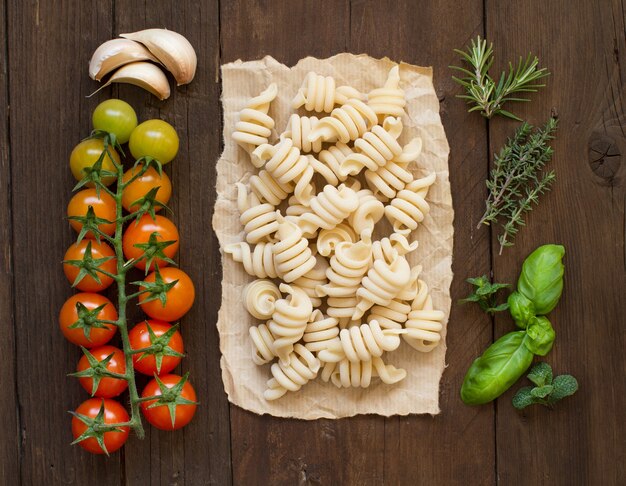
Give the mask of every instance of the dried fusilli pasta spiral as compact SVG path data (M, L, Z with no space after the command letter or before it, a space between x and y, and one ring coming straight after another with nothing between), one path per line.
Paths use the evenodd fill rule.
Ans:
M357 235L350 225L344 223L340 223L333 228L320 230L316 242L317 249L320 255L327 257L334 253L335 246L342 242L349 242L353 243L357 241Z
M363 136L371 127L377 124L378 120L376 113L368 106L358 99L351 99L339 108L335 108L330 115L321 119L309 136L309 140L313 142L320 139L324 142L337 141L345 143L355 140L359 137Z
M378 125L373 126L371 130L363 134L360 138L355 141L354 147L355 153L347 156L341 164L340 170L343 174L352 175L356 175L364 168L371 170L377 170L402 153L402 148L397 139L402 132L403 126L400 118L387 117L382 126Z
M351 318L354 320L361 318L367 310L371 308L374 304L385 306L389 304L402 290L409 283L411 275L410 267L405 257L395 252L391 259L376 257L374 259L373 265L361 282L361 287L356 291L357 299L357 305Z
M269 87L260 94L249 101L247 107L242 110L239 114L239 120L235 125L235 130L232 135L233 139L246 150L250 153L256 146L267 143L275 124L274 120L268 115L270 104L275 98L278 92L277 83L272 83Z
M240 213L240 221L244 228L247 242L253 244L263 241L271 241L273 235L278 228L278 213L273 205L266 203L260 203L259 198L254 193L248 194L246 186L237 182L238 195L237 202Z
M433 309L432 299L428 291L428 287L422 280L418 280L418 293L412 304L412 309L405 324L407 332L404 336L405 341L415 349L422 352L429 352L437 346L441 338L442 322L445 316L443 311Z
M275 309L271 319L267 322L267 326L271 333L275 338L273 345L274 352L284 364L289 364L289 355L293 349L293 345L301 339L313 310L311 302L309 298L303 290L295 286L291 286L286 284L281 284L279 288L282 293L288 296L275 302Z
M322 149L322 142L319 140L313 143L307 139L309 135L320 120L314 116L309 117L296 114L292 114L289 119L289 121L286 129L281 136L281 138L290 138L295 146L303 152L320 152Z
M350 328L342 329L339 336L340 342L328 346L326 350L320 352L319 356L320 360L325 362L336 361L345 358L352 362L367 361L375 357L380 357L386 351L392 351L398 348L400 344L400 334L404 334L406 331L402 329L382 329L377 320L373 320L369 323L364 323L359 326L354 326Z
M393 233L390 236L374 241L372 245L372 250L374 258L383 259L383 258L391 261L396 253L401 256L405 255L415 250L418 246L418 242L409 243L407 238L403 234Z
M335 185L346 180L347 178L347 174L343 174L341 170L341 165L347 156L354 153L353 149L344 143L339 142L321 151L318 155L318 159L327 166L329 167L335 176L338 182L332 184Z
M277 399L281 397L288 391L296 392L307 383L315 378L320 367L320 362L314 355L301 344L296 344L293 351L289 356L288 365L281 362L275 363L271 366L271 373L273 377L267 381L267 388L264 394L264 398L269 401Z
M421 266L416 266L411 269L411 278L408 285L386 306L375 305L371 308L367 318L368 323L376 320L382 329L402 329L411 311L411 303L418 293L418 278L421 270Z
M254 350L252 359L255 364L259 366L268 363L273 360L275 356L274 344L275 338L270 331L266 324L261 324L258 326L251 326L249 329L249 334L253 344Z
M306 205L313 195L314 188L311 183L314 171L307 157L301 154L298 148L294 146L292 139L283 139L275 145L265 144L259 146L252 152L253 160L257 161L255 165L264 165L265 170L280 184L290 184L295 183L294 194L298 201Z
M413 173L408 170L409 163L415 160L421 152L422 143L420 138L415 138L404 146L402 154L375 170L366 169L364 174L367 185L373 191L374 195L384 202L396 196L397 192L401 190L408 184L414 180Z
M244 305L248 312L255 318L263 320L269 319L272 315L275 309L275 302L282 297L278 287L271 280L263 279L258 279L249 283L244 289L242 297Z
M240 242L228 245L224 249L224 253L231 254L234 261L242 263L245 271L250 275L259 278L275 278L279 276L275 263L273 251L274 243L269 243L261 242L252 248L247 242Z
M302 107L307 111L323 112L330 113L336 104L340 105L352 98L362 99L363 95L357 90L348 86L344 86L336 87L335 79L329 76L325 77L309 71L301 87L292 102L292 107L295 109Z
M367 189L361 189L356 193L359 201L358 208L347 218L353 230L363 239L371 239L374 228L376 224L384 215L384 205L376 198L371 190Z
M317 288L318 296L328 296L327 303L328 307L327 314L345 322L349 321L355 311L356 302L356 293L363 277L367 272L371 263L371 243L364 241L360 241L356 243L344 242L337 244L334 255L330 261L330 267L327 271L328 284Z
M395 232L402 234L408 234L417 228L418 224L422 222L431 208L425 199L429 188L434 182L436 177L436 173L432 173L427 176L416 180L407 185L403 190L399 191L396 196L385 209L385 214L390 223L392 223Z
M313 237L319 228L328 229L334 228L353 212L357 208L359 200L355 192L342 184L338 187L327 184L323 190L310 200L310 206L311 212L302 214L298 219L298 225L306 237Z
M279 183L270 173L263 169L256 175L251 176L249 183L252 192L262 201L266 201L270 204L277 206L293 192L293 185L290 183Z
M332 317L326 317L319 309L314 310L306 327L303 339L306 348L310 351L318 354L319 360L319 352L326 350L329 346L340 343L338 335L340 331L337 319Z
M315 257L312 253L307 240L302 236L302 232L298 226L291 221L285 220L280 223L276 235L278 242L273 245L274 260L275 268L285 282L290 283L301 277L314 268L317 262Z
M314 268L294 281L293 284L301 288L309 297L314 307L319 307L322 303L321 299L316 292L316 288L321 285L325 285L328 281L326 276L326 272L329 266L327 260L322 257L316 257L317 262Z
M397 368L392 365L386 365L381 357L376 357L368 361L356 362L351 362L345 359L337 363L327 363L324 367L322 373L322 379L327 382L329 377L333 384L339 388L366 388L370 386L372 378L378 376L384 384L394 384L402 380L406 377L406 370Z
M375 89L369 92L368 97L368 104L381 119L387 116L391 116L398 117L403 115L406 102L403 90L399 86L400 79L399 72L399 66L394 66L389 72L384 87Z

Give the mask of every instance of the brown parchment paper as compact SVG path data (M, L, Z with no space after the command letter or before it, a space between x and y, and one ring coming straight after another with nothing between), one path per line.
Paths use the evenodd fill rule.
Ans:
M417 352L403 342L399 349L384 356L385 361L407 370L407 378L396 385L386 385L375 379L369 389L339 389L318 379L309 383L296 393L289 392L280 399L270 402L264 401L263 392L270 374L270 365L258 366L252 362L252 346L248 332L250 326L259 323L242 307L241 296L244 286L254 278L247 275L241 265L222 252L223 273L221 306L217 324L220 340L222 378L229 400L236 405L259 414L306 419L347 417L358 414L403 415L414 413L439 414L438 397L439 383L445 364L445 346L446 325L443 330L441 343L430 353ZM246 182L255 170L249 161L249 155L231 139L238 113L252 96L256 96L272 82L278 83L279 91L269 113L275 119L277 132L283 132L292 109L291 101L309 70L335 77L338 86L351 85L363 92L382 86L393 63L388 59L377 60L365 55L343 54L322 60L308 57L290 69L269 56L261 60L246 62L238 61L222 66L224 127L224 150L217 164L217 199L212 223L221 247L245 239L236 204L236 181ZM422 279L429 285L435 308L445 311L447 323L451 302L449 290L452 278L453 212L448 173L449 148L439 114L439 104L432 82L432 69L400 63L401 87L406 90L408 116L403 116L404 130L400 140L404 144L417 135L423 139L423 150L413 169L419 176L434 170L438 176L427 197L432 210L411 238L419 240L419 248L409 256L410 264L423 264Z

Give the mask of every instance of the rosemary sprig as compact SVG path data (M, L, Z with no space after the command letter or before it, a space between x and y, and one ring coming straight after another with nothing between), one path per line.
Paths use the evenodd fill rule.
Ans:
M510 61L507 75L504 70L497 82L490 76L489 71L494 61L493 52L493 44L489 44L478 36L476 40L473 39L465 51L457 49L453 50L461 56L461 60L469 64L470 69L458 66L449 67L463 73L463 77L453 77L454 80L465 88L466 94L456 96L466 100L468 104L473 106L467 111L479 111L484 117L489 118L497 114L521 121L517 116L502 108L506 101L529 101L528 99L513 95L517 93L534 92L545 85L537 82L550 74L545 68L538 68L538 58L529 53L525 60L521 56L516 67Z
M512 246L514 238L520 227L525 225L524 216L539 200L539 195L548 190L556 178L553 171L545 173L541 171L551 159L553 151L549 143L554 137L558 122L556 118L550 118L544 127L533 131L533 126L525 122L517 129L514 135L494 158L494 166L486 183L489 193L486 203L486 209L478 225L495 223L501 221L502 233L498 237L501 254L504 247Z

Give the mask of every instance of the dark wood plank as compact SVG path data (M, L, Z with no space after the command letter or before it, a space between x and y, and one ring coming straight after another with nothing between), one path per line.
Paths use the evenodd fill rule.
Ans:
M384 470L382 449L370 444L382 444L384 437L384 419L377 417L361 417L337 421L322 420L310 422L261 417L232 406L231 417L233 468L233 480L235 484L380 484ZM221 3L221 26L222 62L257 59L269 54L285 64L292 65L307 55L323 58L349 49L349 6L347 2L293 2L288 5L278 2L270 2L261 5L243 1Z
M626 384L623 379L626 369L623 353L626 342L624 328L624 297L626 290L624 215L625 210L624 157L626 146L625 78L626 74L625 13L623 2L552 1L531 0L522 8L514 1L487 2L488 37L494 42L498 66L504 66L505 61L532 50L553 73L543 91L534 95L532 103L515 107L521 117L535 124L544 123L554 106L558 112L560 125L555 147L553 166L557 173L555 188L531 214L514 247L493 260L497 280L515 282L524 257L540 244L555 242L566 246L565 290L561 302L551 317L557 336L554 349L545 359L559 373L569 372L578 378L581 388L578 394L557 405L554 412L538 406L519 413L509 404L513 394L523 383L518 384L498 401L497 438L498 473L502 484L545 484L556 485L597 484L610 485L623 484L626 479L623 412L626 408ZM490 123L491 152L496 151L518 124L495 120ZM498 335L513 327L504 319L497 319ZM588 147L597 145L601 151L590 153ZM609 145L614 156L602 154Z
M459 388L467 367L492 338L492 326L490 320L472 306L457 306L456 301L467 293L465 278L490 272L489 232L483 229L475 230L476 220L481 210L484 192L484 179L487 173L487 153L485 123L478 117L467 114L465 104L454 96L461 91L452 81L448 66L456 62L453 50L483 31L482 2L404 2L354 1L352 6L350 51L365 52L376 57L384 56L424 66L433 66L435 87L441 102L441 112L451 150L449 162L455 217L455 232L453 269L455 276L452 288L453 307L448 327L446 360L449 366L444 373L441 385L440 402L441 414L433 418L425 416L393 417L385 421L384 465L385 484L466 484L470 477L472 484L493 484L495 480L493 464L494 458L494 413L492 407L472 408L465 406L459 398Z
M196 287L196 301L190 313L181 320L181 331L185 341L187 357L183 361L181 371L190 371L190 380L195 387L201 403L194 421L183 430L172 433L158 431L147 425L146 441L132 440L126 449L125 468L127 481L131 484L227 484L231 483L229 409L220 378L218 337L215 325L220 299L221 266L217 242L212 233L210 222L215 193L215 175L214 162L219 156L221 136L220 124L219 85L216 75L218 67L219 45L218 2L171 1L159 3L158 8L137 0L117 0L115 7L116 34L153 27L164 27L184 34L195 48L198 58L198 68L194 81L188 86L176 88L172 79L172 97L164 103L132 86L120 86L118 92L121 98L130 102L136 109L140 119L161 118L173 124L182 139L178 157L165 168L172 178L173 190L171 205L181 236L181 244L178 259L181 268L190 275Z
M97 101L84 99L93 86L87 79L87 63L100 38L107 38L111 32L111 1L69 2L8 2L8 32L10 72L12 201L14 228L15 307L17 386L20 413L21 477L23 484L87 483L96 478L100 484L118 484L120 476L119 454L110 458L96 457L69 445L71 441L70 417L66 411L75 409L87 396L73 378L66 377L66 373L73 371L80 356L80 350L66 341L58 330L57 318L60 307L72 292L63 275L60 263L66 249L75 237L64 218L74 182L68 167L70 150L90 131L90 113Z
M3 392L3 397L0 401L0 426L5 432L4 440L0 441L0 482L7 484L19 484L19 429L18 408L16 392L15 343L15 330L13 318L13 279L12 256L11 183L10 153L9 144L9 110L8 87L8 52L6 27L6 3L0 4L0 51L3 55L0 59L0 187L6 188L0 200L0 241L2 257L0 263L0 320L5 324L0 342L0 366L4 372L0 376L0 388Z

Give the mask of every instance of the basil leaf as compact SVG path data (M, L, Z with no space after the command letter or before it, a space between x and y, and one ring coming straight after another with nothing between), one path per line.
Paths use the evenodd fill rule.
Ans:
M564 247L560 245L542 245L529 255L524 262L518 282L518 291L526 297L534 304L537 315L544 315L548 313L557 305L562 292L564 267L562 260L565 253Z
M532 363L533 354L524 343L526 339L526 331L515 331L505 335L496 341L478 358L472 364L466 374L461 390L461 398L467 405L478 405L492 401L503 393L520 378Z
M525 296L519 292L515 291L508 298L508 302L510 313L518 327L522 329L526 329L531 318L536 315L534 304Z
M543 356L547 355L552 348L553 343L555 339L555 332L549 320L545 316L532 317L528 326L527 333L527 338L525 342L526 347L533 353L536 355Z

